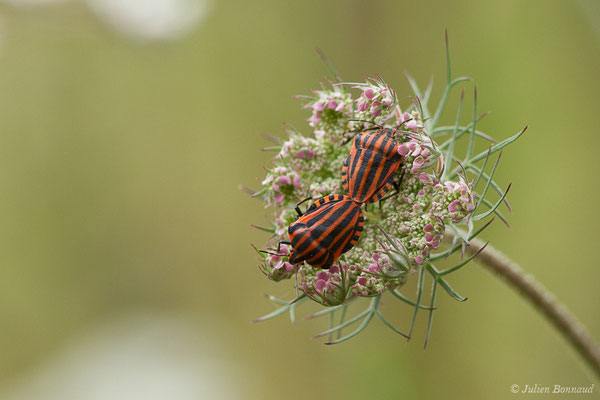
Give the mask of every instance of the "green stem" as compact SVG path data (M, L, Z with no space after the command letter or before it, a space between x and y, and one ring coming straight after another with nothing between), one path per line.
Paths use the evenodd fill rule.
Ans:
M520 294L524 298L535 306L580 355L600 379L600 347L589 334L583 324L568 310L566 306L557 300L553 293L548 290L531 275L522 270L517 263L511 260L498 250L489 245L476 257L477 261L501 278ZM466 249L467 253L474 254L482 249L485 243L478 239L472 239ZM454 236L453 231L447 230L445 236L451 240Z

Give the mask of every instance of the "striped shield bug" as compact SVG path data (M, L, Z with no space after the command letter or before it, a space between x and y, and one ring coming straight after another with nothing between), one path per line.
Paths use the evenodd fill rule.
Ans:
M343 163L342 174L342 182L344 190L352 200L358 203L370 203L380 200L394 185L394 176L402 162L403 158L398 152L398 146L392 129L383 128L373 132L365 132L355 135L350 154Z
M357 243L363 230L364 220L361 208L350 197L334 194L322 198L313 203L303 215L297 206L296 210L299 215L298 219L289 226L288 230L292 251L289 257L289 263L296 264L304 261L309 264L322 269L329 269L342 254L348 251Z

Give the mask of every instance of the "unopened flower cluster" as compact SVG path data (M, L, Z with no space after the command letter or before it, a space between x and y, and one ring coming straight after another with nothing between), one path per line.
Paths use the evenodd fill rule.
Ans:
M351 296L371 297L402 286L412 273L426 264L432 252L440 246L447 223L461 224L467 222L475 208L475 195L472 189L474 183L459 175L458 181L440 181L444 164L443 155L434 141L428 134L418 101L407 99L406 109L402 109L395 92L379 77L362 83L332 84L306 97L305 109L309 110L307 136L303 136L298 130L289 128L287 139L280 144L279 150L268 167L260 195L269 211L273 234L266 246L273 254L263 254L261 270L272 281L282 281L296 276L299 280L298 287L310 299L327 306L339 305ZM349 153L351 138L362 129L385 127L394 129L399 154L403 156L403 162L394 178L400 190L379 204L370 205L365 215L365 228L357 245L343 256L328 270L320 270L307 264L292 265L288 261L290 249L283 244L276 254L277 242L289 240L286 228L298 218L294 208L298 202L310 197L314 199L331 194L343 194L341 179L342 163Z

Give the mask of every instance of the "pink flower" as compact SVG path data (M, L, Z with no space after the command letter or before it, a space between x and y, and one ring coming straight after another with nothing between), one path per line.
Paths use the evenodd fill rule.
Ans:
M362 112L366 111L368 107L368 103L363 101L362 99L357 102L357 107L358 111Z
M375 107L371 107L370 112L371 116L376 117L377 117L381 114L381 110L380 109Z
M315 284L315 289L319 292L323 292L323 290L326 286L326 281L319 279Z
M301 186L300 179L300 175L299 177L298 173L294 173L293 180L293 185L295 189L299 189Z
M278 184L281 186L283 186L291 184L291 180L289 176L285 175L281 176L280 175L277 179Z
M458 200L456 200L449 204L448 209L449 211L454 213L457 212L461 211L462 207L461 206L461 202Z
M325 108L325 104L321 101L316 101L313 106L313 110L314 110L318 112L323 111Z

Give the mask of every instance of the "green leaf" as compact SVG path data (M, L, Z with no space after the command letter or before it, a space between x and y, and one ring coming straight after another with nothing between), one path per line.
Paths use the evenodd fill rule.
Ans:
M443 276L456 271L461 268L468 263L478 255L487 246L489 242L482 247L474 254L466 260L455 266L439 272L439 276Z
M280 307L276 310L271 313L268 314L256 319L251 322L258 322L265 321L269 319L274 318L279 315L280 315L289 310L291 306L295 303L299 304L305 300L306 300L306 295L303 294L282 307Z
M434 137L440 136L445 133L449 133L454 131L455 126L440 126L442 127L435 128L429 136ZM455 139L459 139L471 129L471 124L465 126L458 126L458 132ZM479 130L475 130L475 134L479 137L495 144L498 142L490 136L483 132ZM441 150L448 146L451 138L438 146ZM478 119L478 121L487 114L487 113L481 115Z
M512 183L509 185L504 193L494 206L487 211L481 214L475 216L471 218L475 221L480 220L487 217L488 216L492 213L496 211L499 206L505 199L505 198L511 187Z
M460 296L444 279L440 278L439 278L439 282L440 284L449 295L456 300L460 302L463 302L467 300L467 298Z
M296 303L291 304L289 312L290 318L292 325L295 325L295 309L299 302L294 302Z
M257 198L264 201L265 199L265 195L267 191L267 188L264 188L259 191L255 192L250 197Z
M338 325L340 325L344 322L345 316L347 311L348 303L346 303L343 307L341 311L339 320ZM342 337L341 336L342 330L339 330L338 333L338 339Z
M481 169L477 167L470 165L466 168L479 175L473 187L474 191L475 190L480 179L482 177L485 179L489 179L489 177L484 171L486 163L487 156ZM496 182L493 179L491 182L492 187L501 197L504 192ZM512 212L510 205L505 198L504 202L509 211Z
M329 329L333 328L334 324L334 314L333 312L329 314ZM333 333L330 333L329 336L328 340L331 341L333 338ZM341 329L340 331L337 332L341 332Z
M368 308L357 316L350 320L345 323L341 324L336 327L329 330L321 333L313 337L316 338L338 331L351 324L359 320L364 317L364 319L360 326L353 332L341 338L334 341L330 341L324 344L328 345L335 344L342 342L351 338L362 331L369 323L377 310L381 295L372 298L370 304L369 308Z
M306 295L303 294L296 298L292 300L285 305L266 315L252 321L253 322L259 322L274 318L275 317L282 314L287 311L295 304L299 304L306 300ZM282 301L271 296L267 296L270 300L278 304Z
M450 223L448 225L455 235L456 236L464 242L469 243L468 236L464 236L464 231L459 230L454 224Z
M428 86L425 96L424 97L422 93L413 77L405 71L405 76L417 98L423 98L427 95L427 101L423 101L421 104L423 108L423 113L422 117L426 117L429 116L429 111L427 106L427 102L429 99L429 95L431 91L431 86L432 85ZM415 107L416 109L416 104Z
M356 330L349 334L341 338L334 341L330 341L325 343L327 345L331 345L340 343L351 338L355 336L363 330L364 330L371 320L373 318L374 312L369 312L369 313L358 328Z
M279 305L288 305L292 302L287 300L282 300L271 295L265 294L263 295L266 297L272 302Z
M490 153L489 152L491 150L488 150L488 154L486 156L484 160L483 165L480 171L479 172L472 189L475 190L480 180L484 173L485 168L487 165L487 161L488 163ZM491 177L489 177L488 180L491 180Z
M497 209L493 212L506 226L510 228L510 225L507 220L501 212ZM486 199L482 199L478 197L478 201L479 201L489 208L493 208L493 204L491 202Z
M499 143L492 146L490 150L490 155L502 149L511 143L515 141L527 130L528 126L527 126L518 133L504 140ZM488 152L484 151L484 152L480 153L469 160L468 161L469 164L472 165L476 162L484 158Z
M409 333L409 340L412 335L413 329L415 324L418 311L420 307L420 302L423 290L424 280L424 269L422 266L419 270L419 276L417 292L417 297L416 304L411 323Z
M456 117L455 129L454 129L452 138L449 145L446 153L444 169L442 178L442 182L446 180L446 177L450 168L454 153L454 149L457 138L457 133L462 111L462 109L464 98L464 89L463 89L460 97L459 104Z
M456 85L461 82L470 80L472 78L462 77L456 79L448 84L443 94L442 98L434 115L430 122L428 129L432 131L434 130L445 107L450 93L452 89Z
M471 124L472 126L470 138L465 160L469 160L471 157L474 150L475 138L475 134L477 118L477 104L478 100L477 95L477 88L475 85L474 89L473 104L473 119Z
M415 307L417 307L417 304L414 302L405 297L395 289L389 291L393 296L406 303ZM418 305L418 307L422 309L429 310L429 307L426 307L422 305Z
M422 102L425 109L427 111L427 106L430 99L431 94L433 86L433 75L432 75L429 80L428 85L423 96ZM429 115L428 111L426 116L425 114L424 117Z
M337 83L341 83L342 81L340 76L329 60L321 50L318 46L315 50L329 71L332 76L333 80Z
M408 339L409 339L409 336L405 334L396 328L389 322L385 319L378 309L375 313L383 323L395 332Z
M353 318L333 328L331 328L316 335L312 338L317 338L328 335L331 333L335 332L344 328L358 321L363 318L372 311L368 309L362 312Z
M424 349L426 349L429 339L431 331L432 324L433 318L433 313L435 308L435 304L437 285L438 281L434 279L433 281L432 294L430 306L430 310L429 314L427 330L426 337L424 345Z
M461 296L441 277L439 272L430 262L427 266L428 270L434 279L438 281L438 282L447 293L453 298L458 301L463 302L467 300L467 298Z
M253 228L274 234L275 232L275 228L269 228L256 225L249 225Z
M500 160L502 153L503 152L500 152L496 161L493 167L483 191L480 195L480 198L485 199L488 190L496 170ZM474 215L477 211L480 206L481 202L478 202L474 209L472 213ZM488 157L490 153L491 155L491 150L492 149L488 150Z
M459 238L456 235L455 238L451 247L451 248L441 253L433 254L430 257L430 261L435 261L447 257L462 247L462 243L458 244L453 243ZM476 237L491 224L495 220L493 218L475 232L468 237L469 241Z
M339 305L325 308L325 309L305 317L305 319L312 319L334 312L339 309L345 307L350 304L350 303L356 299L356 297L349 299L346 303Z

